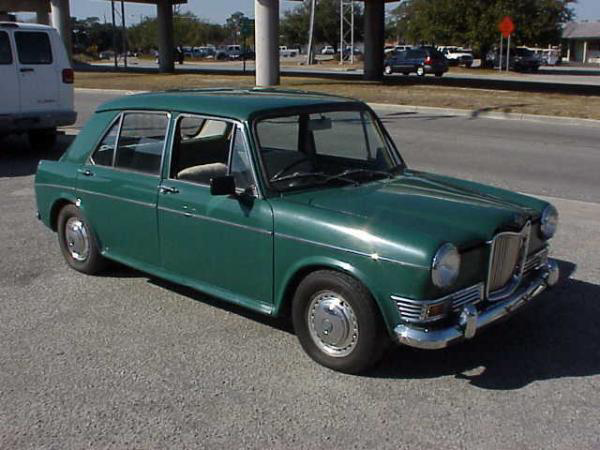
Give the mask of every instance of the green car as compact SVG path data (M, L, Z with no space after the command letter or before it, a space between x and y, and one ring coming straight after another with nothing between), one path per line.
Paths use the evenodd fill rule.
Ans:
M100 272L109 259L271 316L290 316L302 347L316 362L339 371L357 373L370 367L381 357L388 342L434 350L476 335L481 329L515 312L558 280L558 263L548 258L549 239L554 235L559 217L555 208L542 200L485 185L409 169L377 116L367 105L357 100L311 93L269 89L216 89L160 92L123 97L101 105L59 161L41 161L34 181L39 219L58 234L61 251L70 267L90 275Z

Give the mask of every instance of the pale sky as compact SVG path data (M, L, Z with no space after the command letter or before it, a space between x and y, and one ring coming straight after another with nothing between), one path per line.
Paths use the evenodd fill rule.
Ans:
M181 7L181 11L190 11L200 17L218 23L223 23L234 11L241 11L249 18L254 16L253 8L254 0L188 0L187 4ZM71 8L71 14L79 18L94 16L99 17L102 21L105 17L110 22L110 1L104 0L70 0ZM600 0L578 0L575 6L576 20L600 20ZM156 16L156 7L151 5L143 5L132 3L125 3L127 23L138 23L142 17L147 16ZM281 0L281 10L293 8L298 2L286 0ZM387 8L393 7L395 3L390 3Z

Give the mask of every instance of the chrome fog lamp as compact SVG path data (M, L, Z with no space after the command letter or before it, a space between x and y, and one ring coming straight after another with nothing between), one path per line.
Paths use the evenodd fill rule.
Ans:
M457 249L453 244L447 243L441 246L437 251L433 259L431 273L433 284L440 288L446 288L452 285L456 280L459 274L461 258Z
M553 237L557 229L558 223L558 212L554 206L548 205L544 210L542 214L541 221L541 231L543 235L547 240Z

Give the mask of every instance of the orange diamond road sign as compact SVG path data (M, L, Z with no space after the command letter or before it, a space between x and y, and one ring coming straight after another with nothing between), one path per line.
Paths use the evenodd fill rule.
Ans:
M510 34L514 33L515 27L514 23L511 17L507 16L506 15L498 25L498 28L505 38L508 38Z

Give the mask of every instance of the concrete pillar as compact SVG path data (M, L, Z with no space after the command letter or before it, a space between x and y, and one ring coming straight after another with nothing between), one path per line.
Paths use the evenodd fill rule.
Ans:
M71 28L70 7L69 0L50 0L51 6L52 26L58 30L58 32L62 39L70 59L71 59L72 55Z
M36 20L38 24L50 25L49 4L48 0L39 0L36 11Z
M279 0L255 0L255 35L256 57L256 86L273 86L280 84L279 38Z
M364 20L364 79L376 81L383 79L383 67L385 34L385 9L384 0L372 0L365 1Z
M588 44L588 43L587 40L583 42L583 57L582 61L585 65L587 62Z
M157 5L158 33L159 67L159 72L164 73L174 73L174 41L173 18L172 5L171 0L158 0Z

